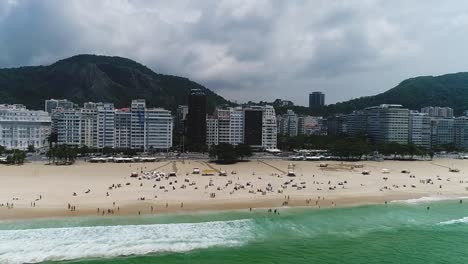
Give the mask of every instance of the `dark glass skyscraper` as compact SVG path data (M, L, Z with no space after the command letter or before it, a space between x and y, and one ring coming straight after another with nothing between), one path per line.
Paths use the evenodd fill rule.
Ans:
M206 125L207 103L207 99L206 95L203 90L197 89L192 89L190 93L188 106L187 125L187 137L191 145L206 145Z
M262 127L263 113L261 109L245 109L244 114L244 143L253 146L262 146Z
M311 107L324 106L325 104L325 94L324 94L321 92L311 92L313 93L309 94L309 107Z

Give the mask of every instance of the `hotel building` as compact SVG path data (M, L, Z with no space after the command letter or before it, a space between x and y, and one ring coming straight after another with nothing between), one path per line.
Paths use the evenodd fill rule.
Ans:
M14 105L0 105L0 145L8 149L15 149L26 150L30 146L34 146L34 148L39 149L48 146L47 137L49 136L51 129L51 119L48 113L44 111L39 111L29 110L23 105L16 104Z

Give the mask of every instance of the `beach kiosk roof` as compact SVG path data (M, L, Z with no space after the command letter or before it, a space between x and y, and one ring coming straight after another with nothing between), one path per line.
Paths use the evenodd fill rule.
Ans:
M209 169L204 169L202 172L202 176L211 176L215 174L216 172L215 170Z

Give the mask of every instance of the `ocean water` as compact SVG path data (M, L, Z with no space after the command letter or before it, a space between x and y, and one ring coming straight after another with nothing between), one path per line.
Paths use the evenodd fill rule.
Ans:
M310 209L280 209L280 215L269 214L264 209L253 212L204 213L188 215L162 215L156 216L52 219L0 222L0 263L60 263L87 264L180 263L357 263L405 263L412 264L425 263L468 263L468 200L461 204L456 200L436 200L424 199L378 205L314 210Z

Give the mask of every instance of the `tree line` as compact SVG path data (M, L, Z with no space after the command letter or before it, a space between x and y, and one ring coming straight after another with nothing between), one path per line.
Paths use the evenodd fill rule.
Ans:
M434 151L430 150L411 144L401 144L394 142L378 144L374 142L370 139L365 137L321 136L315 135L309 136L302 135L294 137L279 136L278 143L279 148L285 151L290 151L296 149L317 149L328 150L330 154L344 160L359 160L366 156L372 155L376 153L395 159L412 159L417 156L420 157L433 157Z
M234 163L244 159L252 156L252 150L249 145L245 144L234 145L226 143L222 143L220 144L211 146L209 149L209 157L217 162L222 163Z

